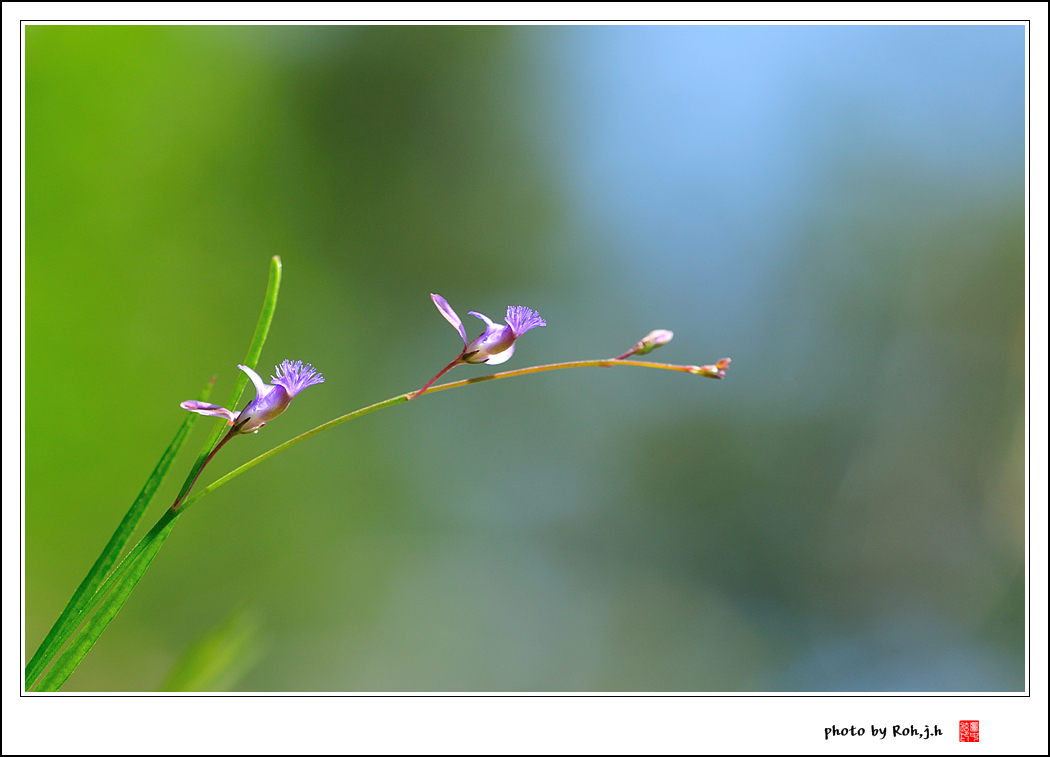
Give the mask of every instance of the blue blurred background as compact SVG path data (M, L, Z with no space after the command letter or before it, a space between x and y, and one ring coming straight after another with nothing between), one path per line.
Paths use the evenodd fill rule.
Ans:
M28 27L25 46L26 232L26 654L33 653L185 417L178 405L217 373L216 398L227 397L255 326L271 255L282 255L285 283L259 372L286 358L313 362L327 378L266 428L223 449L204 481L331 417L419 386L457 353L460 339L431 305L429 293L498 318L509 303L534 307L550 324L523 337L508 367L617 355L653 328L674 329L675 340L652 357L682 364L734 359L725 382L668 372L589 369L542 374L433 395L341 426L280 455L208 497L182 520L131 599L68 684L67 690L155 690L192 644L240 613L252 617L253 654L224 685L240 690L652 690L971 691L1024 689L1024 30L1023 26L401 27ZM211 421L201 422L144 526L169 503ZM450 379L492 371L468 365Z

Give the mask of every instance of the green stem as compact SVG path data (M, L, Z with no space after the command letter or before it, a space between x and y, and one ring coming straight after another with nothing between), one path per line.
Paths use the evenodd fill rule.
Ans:
M231 432L216 445L206 445L201 466L195 470L172 508L168 509L154 527L110 574L102 585L88 598L75 618L70 620L74 628L86 619L96 605L101 605L66 651L38 684L38 691L54 691L61 687L121 608L168 536L177 518L201 498L265 460L305 440L339 424L384 408L405 402L420 395L419 391L399 395L341 416L318 426L276 447L231 471L190 497L185 497L203 466L235 432ZM719 378L721 371L715 366L684 366L659 363L606 359L569 362L535 366L452 382L430 387L426 392L434 392L488 381L568 368L630 366L670 370Z
M399 395L341 416L318 426L262 454L224 475L184 501L177 510L182 514L203 497L260 463L289 448L326 430L363 415L417 398L422 392L416 391ZM674 365L662 363L612 359L567 362L535 366L442 384L425 388L426 393L462 387L477 383L566 368L630 366L670 370L719 378L713 366Z

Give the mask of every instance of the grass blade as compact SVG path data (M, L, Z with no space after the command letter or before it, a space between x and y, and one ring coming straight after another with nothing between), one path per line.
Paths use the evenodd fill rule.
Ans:
M245 674L250 670L261 656L262 648L259 639L259 625L253 613L242 608L235 611L216 628L193 643L176 664L162 685L159 691L176 692L224 691L230 689Z
M244 364L255 370L274 315L280 286L282 267L280 257L275 255L271 259L268 283L263 305L257 324ZM176 501L181 500L192 486L207 457L226 430L226 422L220 419L215 425L177 496ZM230 398L225 406L235 412L247 383L249 377L240 371Z
M108 625L120 610L170 533L179 514L169 509L105 583L101 589L92 596L91 606L108 592L98 609L61 657L41 680L36 690L46 692L57 691L74 671Z
M56 691L68 678L121 608L169 534L179 514L169 509L151 530L93 593L82 592L75 608L67 607L66 620L55 624L58 630L49 644L45 638L44 654L37 650L41 660L34 665L32 680L27 666L27 690L32 681L37 679L49 663L80 624L101 601L101 606L67 650L37 686L37 691ZM268 283L263 305L244 364L255 369L275 312L281 277L281 261L278 255L271 259ZM210 453L226 430L226 423L222 420L216 424L189 473L175 501L180 501L193 484ZM247 377L242 372L225 407L236 408L247 382ZM104 574L101 570L96 586Z
M76 620L117 560L139 523L153 497L163 481L199 416L189 413L136 499L122 520L90 570L77 589L28 664L25 673L25 686L27 690L46 668L55 655L71 635L76 626ZM198 400L206 401L210 395L214 382L214 377L198 396Z

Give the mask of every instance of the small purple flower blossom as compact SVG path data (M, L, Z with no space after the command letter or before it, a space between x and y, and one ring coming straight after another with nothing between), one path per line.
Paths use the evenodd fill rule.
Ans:
M419 390L409 396L409 400L420 396L439 378L458 364L467 363L496 365L506 362L514 354L514 341L531 329L547 325L545 321L534 311L526 307L518 306L509 306L505 319L506 325L497 324L483 314L473 311L469 313L485 322L486 326L485 331L472 341L468 342L465 330L460 318L443 297L437 294L431 294L432 300L443 316L458 332L464 344L464 348L458 356L429 381Z
M545 321L534 311L526 307L518 306L509 306L505 319L506 325L496 324L483 314L473 311L468 312L486 323L486 330L469 344L465 332L459 317L442 296L432 293L432 299L442 314L459 332L465 346L458 362L497 365L507 361L513 354L515 340L531 329L547 325Z
M294 397L307 387L324 382L324 377L309 364L285 360L275 369L276 375L271 377L272 385L265 384L260 376L248 366L237 365L250 378L256 389L256 398L238 414L223 407L193 400L180 403L182 408L199 414L226 418L227 422L237 428L238 433L258 432L265 424L285 411Z

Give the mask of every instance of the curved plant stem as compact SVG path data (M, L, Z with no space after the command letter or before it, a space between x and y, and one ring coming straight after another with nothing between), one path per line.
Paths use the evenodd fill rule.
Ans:
M467 386L476 383L566 368L630 366L678 371L722 379L728 359L713 366L678 365L617 359L566 362L535 366L447 383L404 394L364 407L320 425L262 454L221 477L192 496L188 495L201 472L225 443L239 432L237 425L220 439L221 426L213 434L215 442L209 439L174 503L151 530L113 570L93 593L82 596L78 614L68 618L59 637L52 640L45 659L36 663L43 669L82 621L87 621L80 633L39 682L37 691L55 691L61 687L124 604L170 533L176 519L201 498L265 460L332 427L383 408L406 402L425 393ZM265 338L265 329L258 329L249 355L257 360L256 343ZM279 282L280 270L279 259L275 258L271 284ZM267 324L273 312L265 307L260 321ZM87 618L97 604L98 609L91 618ZM235 391L234 404L240 393L240 387ZM437 375L443 375L455 362ZM276 296L276 286L271 295Z
M655 362L629 361L618 359L603 359L566 362L535 366L446 383L399 395L359 409L329 421L301 434L245 463L226 474L183 501L178 510L181 514L202 498L241 474L279 453L311 437L345 422L378 410L415 399L422 394L467 386L472 384L548 371L571 368L629 366L670 370L719 378L714 366L675 365ZM442 373L456 364L454 360Z

